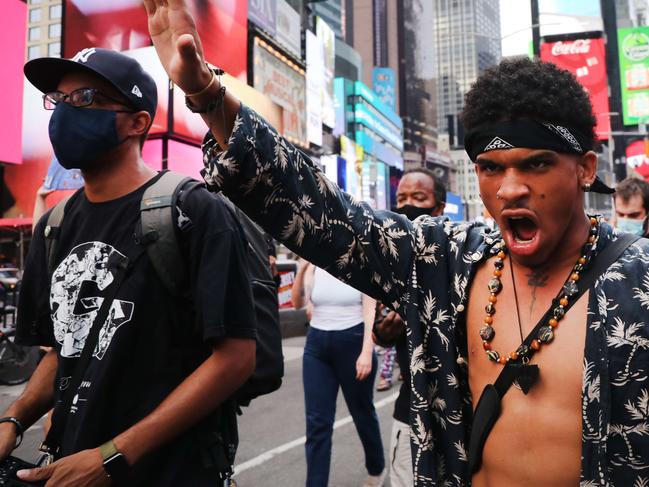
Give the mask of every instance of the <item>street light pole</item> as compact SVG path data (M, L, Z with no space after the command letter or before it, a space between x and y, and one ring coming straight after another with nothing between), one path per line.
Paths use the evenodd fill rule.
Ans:
M538 59L540 56L540 24L539 7L538 0L531 0L531 12L532 34L532 41L533 53L534 57Z

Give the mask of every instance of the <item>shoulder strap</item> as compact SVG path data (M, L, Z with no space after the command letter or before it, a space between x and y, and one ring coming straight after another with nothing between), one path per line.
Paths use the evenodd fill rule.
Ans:
M58 241L60 234L60 230L65 214L66 207L71 198L77 195L82 189L79 190L58 203L53 207L49 214L44 231L45 243L45 250L47 269L48 275L52 275L54 271L56 253Z
M142 198L140 207L141 237L147 248L147 254L164 286L174 295L182 295L186 292L187 271L178 240L176 229L176 224L173 219L173 208L178 203L180 192L186 193L201 185L198 181L184 175L172 172L165 172L152 184L145 191Z

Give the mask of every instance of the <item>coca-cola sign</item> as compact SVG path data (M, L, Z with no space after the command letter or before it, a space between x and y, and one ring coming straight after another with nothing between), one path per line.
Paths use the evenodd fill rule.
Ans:
M590 51L591 39L579 39L571 42L567 42L559 41L553 44L551 52L555 56L567 55L582 54L588 54Z
M546 42L541 45L541 59L555 64L560 68L570 71L584 87L589 94L597 120L596 132L599 139L607 139L610 133L610 128L608 90L604 42L603 38L584 38L573 40L562 40L555 42Z

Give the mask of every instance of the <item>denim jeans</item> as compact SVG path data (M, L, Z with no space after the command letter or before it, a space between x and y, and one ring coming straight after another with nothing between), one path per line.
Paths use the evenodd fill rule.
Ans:
M333 426L335 415L337 394L340 387L364 449L366 469L370 475L379 475L385 467L385 462L378 418L373 403L373 386L377 368L377 359L373 353L371 374L361 382L356 379L356 362L362 348L364 325L360 324L342 331L325 331L309 328L303 358L303 375L306 415L306 431L307 487L327 487L331 456Z

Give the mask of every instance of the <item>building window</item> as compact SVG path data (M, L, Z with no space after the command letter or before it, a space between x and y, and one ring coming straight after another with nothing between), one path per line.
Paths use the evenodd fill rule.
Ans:
M41 20L41 10L40 8L36 8L29 11L29 19L30 23L34 23L42 21Z
M30 0L29 3L32 4L39 4L43 1L41 0Z
M41 49L40 45L35 45L37 46L32 46L28 48L28 59L30 60L41 56Z
M61 46L61 42L54 42L49 44L48 45L48 55L52 57L60 57Z
M29 38L28 36L29 41L36 41L40 39L41 35L41 28L39 27L33 27L29 29Z
M49 7L49 18L52 20L56 19L60 19L62 16L62 6L60 5L54 5Z
M55 24L51 24L49 27L49 38L60 38L61 36L61 26L60 22Z

